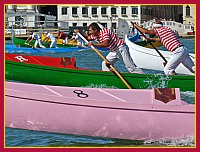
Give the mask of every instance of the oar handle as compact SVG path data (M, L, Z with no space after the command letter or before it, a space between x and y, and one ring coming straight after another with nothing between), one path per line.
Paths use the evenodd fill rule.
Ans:
M32 45L28 43L23 43L26 45L33 47Z
M88 45L88 40L81 34L78 32L78 34L77 32L78 36L82 37L80 38L83 39ZM93 45L89 46L93 49L95 49L95 47Z
M159 52L161 51L157 51L159 50L151 43L153 42L149 42L150 44L156 51L164 61L166 64L167 62L167 61L164 56ZM142 35L146 40L147 40L147 39L146 35L142 32L136 27L135 27Z
M107 64L110 64L110 67L115 73L122 81L127 87L128 89L132 89L130 85L128 83L123 77L114 67L100 52L92 45L91 44L91 48L104 60ZM76 33L85 41L88 45L88 40L79 33Z

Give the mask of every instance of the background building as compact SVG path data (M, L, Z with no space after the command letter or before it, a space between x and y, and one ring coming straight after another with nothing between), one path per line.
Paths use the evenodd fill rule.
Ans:
M145 23L150 20L151 20L155 17L164 21L174 21L180 24L190 24L193 28L194 32L195 18L195 5L129 5L125 4L121 5L79 5L73 5L65 4L63 5L5 5L5 13L6 29L17 28L28 29L35 28L33 29L46 28L51 28L69 30L70 28L81 27L87 27L90 23L95 22L100 22L103 26L114 29L118 29L118 19L120 18L126 20L131 27L130 20L139 24ZM174 23L165 23L168 25L172 24L177 25ZM190 27L187 29L191 29Z
M117 26L118 18L120 18L124 19L128 22L132 21L133 20L136 22L140 23L141 19L141 6L135 5L131 6L123 5L125 6L119 5L121 6L115 5L109 5L111 6L105 5L93 5L73 6L64 6L59 5L58 8L58 21L67 21L69 22L69 26L88 26L90 23L95 22L100 22L103 26L116 29L118 25Z
M196 12L195 5L183 5L183 24L190 24L190 23L194 25L195 25L196 18L196 14L195 16Z

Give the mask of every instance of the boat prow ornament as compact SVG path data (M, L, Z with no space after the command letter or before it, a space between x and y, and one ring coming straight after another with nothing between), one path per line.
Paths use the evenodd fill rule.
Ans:
M175 88L154 88L155 98L156 99L165 103L167 103L171 101L176 99L176 97Z
M76 58L66 57L62 57L61 60L60 64L65 66L69 66L70 65L74 67L76 66L75 59Z

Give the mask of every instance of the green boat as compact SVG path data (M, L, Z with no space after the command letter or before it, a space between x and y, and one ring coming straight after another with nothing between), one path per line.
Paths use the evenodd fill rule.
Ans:
M25 42L26 40L20 38L14 37L13 36L13 41L16 46L25 47L30 47L34 46L35 40L34 40L29 44L31 45L25 44ZM147 47L150 48L152 47L150 45L149 42L143 41L136 41L138 42L133 42L135 43L141 46ZM69 43L70 44L64 44L66 45L61 44L57 44L58 47L61 48L65 48L77 46L78 45L74 45ZM41 43L47 48L49 48L50 44L50 42L45 42L47 43ZM153 44L157 47L161 46L159 41L157 44L157 42L153 42ZM102 48L99 49L103 50Z
M111 72L96 71L92 70L77 69L55 68L57 67L44 66L32 64L17 62L6 60L5 63L5 76L6 80L20 81L22 82L38 84L56 85L59 86L83 87L108 88L127 88L125 84L114 74ZM183 91L195 91L195 76L185 76L179 75L169 76L161 75L143 74L121 73L124 78L130 85L133 89L136 88L142 89L149 88L179 88Z
M14 37L13 36L13 41L15 45L22 47L30 47L34 46L35 40L33 40L30 44L30 45L25 44L25 42L26 40L20 38ZM61 48L70 47L74 47L74 45L72 44L64 44L66 45L61 44L57 44L58 47ZM47 48L49 48L50 44L50 42L45 42L47 43L41 43Z

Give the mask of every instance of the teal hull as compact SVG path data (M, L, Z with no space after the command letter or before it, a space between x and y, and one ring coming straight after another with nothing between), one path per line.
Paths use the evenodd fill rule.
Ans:
M6 80L11 80L25 82L27 83L44 84L62 86L80 87L111 88L127 88L126 86L117 76L110 72L95 71L89 70L72 69L56 68L53 67L36 65L10 61L5 61L5 76ZM127 82L129 83L132 88L144 89L149 88L179 88L183 91L195 91L195 76L181 76L177 75L173 76L158 75L144 74L140 74L122 73L122 75Z

